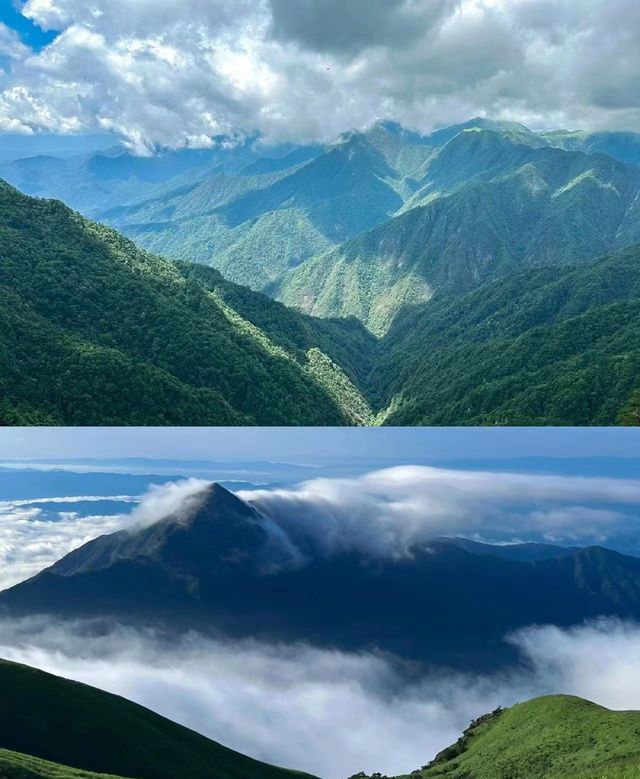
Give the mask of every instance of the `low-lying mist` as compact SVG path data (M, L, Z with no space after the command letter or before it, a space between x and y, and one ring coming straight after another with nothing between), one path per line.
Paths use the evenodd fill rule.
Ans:
M252 641L234 642L204 638L194 633L172 641L154 632L87 622L54 622L42 617L0 622L0 656L118 693L235 749L269 762L304 770L327 779L338 779L362 770L389 774L406 773L424 764L444 746L454 741L471 719L494 708L548 693L572 693L614 708L640 708L640 675L636 660L640 652L640 626L609 620L564 630L548 626L527 628L511 638L522 651L522 667L489 676L454 673L439 668L426 673L375 654L351 654L299 645L269 645Z

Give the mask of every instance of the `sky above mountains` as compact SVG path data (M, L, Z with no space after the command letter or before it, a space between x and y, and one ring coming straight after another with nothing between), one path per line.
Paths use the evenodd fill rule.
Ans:
M554 127L640 129L639 51L636 43L640 29L640 8L634 0L339 0L210 0L135 0L95 0L90 4L76 0L5 0L0 11L0 132L109 132L122 137L136 151L143 154L155 144L203 146L213 134L258 131L269 140L330 140L343 131L366 126L379 119L391 118L424 131L477 114L522 121L535 128Z

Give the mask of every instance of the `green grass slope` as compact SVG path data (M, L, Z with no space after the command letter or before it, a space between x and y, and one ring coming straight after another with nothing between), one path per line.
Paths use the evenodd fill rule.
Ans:
M35 417L56 424L346 424L354 421L307 367L306 351L322 344L308 342L303 355L287 351L180 267L138 249L132 243L110 229L86 220L60 203L30 198L1 182L0 199L0 420L8 424L30 423ZM335 323L321 338L326 347L340 329ZM255 310L270 303L262 295L251 302ZM301 324L311 341L312 325Z
M38 766L38 759L97 773L142 779L282 779L293 779L304 774L275 767L242 755L123 698L21 665L0 660L0 748L32 757L28 758L0 753L0 775L16 779L22 775L16 770L21 767L24 777L38 776L75 779L87 774L66 772L61 766L57 775L54 767ZM13 773L3 774L2 760L11 764Z
M416 779L442 777L449 779L629 779L640 775L640 711L611 711L579 698L562 695L554 695L535 699L479 719L465 733L458 742L442 752L427 766L411 774Z
M31 756L8 750L0 749L0 779L127 779L122 777L86 771L69 767Z

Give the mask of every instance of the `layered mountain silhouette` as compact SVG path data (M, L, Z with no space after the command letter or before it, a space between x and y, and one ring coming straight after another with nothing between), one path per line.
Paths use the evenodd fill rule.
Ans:
M503 639L510 631L535 622L569 626L602 615L636 618L640 616L640 560L599 547L569 550L551 546L490 547L459 540L439 539L413 548L410 556L398 559L373 558L358 552L324 556L314 547L312 534L303 545L295 545L278 524L277 517L266 517L219 485L212 485L187 503L183 509L147 527L134 527L87 543L35 577L0 594L0 606L13 614L49 613L76 617L110 616L137 623L157 623L176 631L192 628L224 636L307 642L320 646L352 650L381 650L412 660L469 669L491 669L517 660L516 649Z

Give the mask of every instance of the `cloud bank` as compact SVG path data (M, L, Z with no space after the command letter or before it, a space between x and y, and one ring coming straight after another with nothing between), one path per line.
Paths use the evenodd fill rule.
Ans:
M442 672L419 677L381 657L318 650L310 647L214 641L192 634L173 644L151 633L117 627L92 633L92 626L81 623L55 625L34 618L11 623L0 621L0 656L18 661L128 697L235 749L266 761L305 770L326 779L338 779L362 770L395 774L408 772L425 764L443 747L454 742L472 718L495 708L553 692L575 694L614 708L640 708L640 676L636 660L640 649L640 627L609 620L569 630L546 627L531 627L513 638L529 667L488 677Z
M236 494L259 509L273 541L293 565L303 564L307 559L354 551L374 557L401 557L411 554L411 547L440 536L460 536L497 543L530 540L577 545L602 544L639 555L638 535L640 496L640 480L454 470L421 466L398 466L351 478L318 478L290 488L241 490ZM8 501L0 502L0 590L30 577L93 538L125 528L142 528L170 515L191 511L203 497L208 481L192 478L153 486L140 498L132 496L79 496ZM52 518L42 505L85 503L104 499L138 503L132 512L108 516L65 510Z
M93 0L25 0L21 12L42 28L60 31L54 41L38 53L23 45L11 31L0 29L0 48L10 63L0 75L0 130L28 132L43 128L60 132L109 131L122 135L133 150L144 154L157 143L172 146L207 146L212 135L259 131L268 140L329 140L348 129L366 127L378 119L391 118L422 130L480 115L523 121L537 127L640 128L640 9L635 0L296 0L155 0Z
M314 479L291 489L240 491L239 496L252 503L279 526L302 552L328 555L356 550L373 556L389 557L409 555L412 546L442 535L459 535L491 541L530 539L550 542L592 544L615 539L617 543L633 543L637 535L640 498L640 481L635 480L453 470L421 466L399 466L348 479Z

